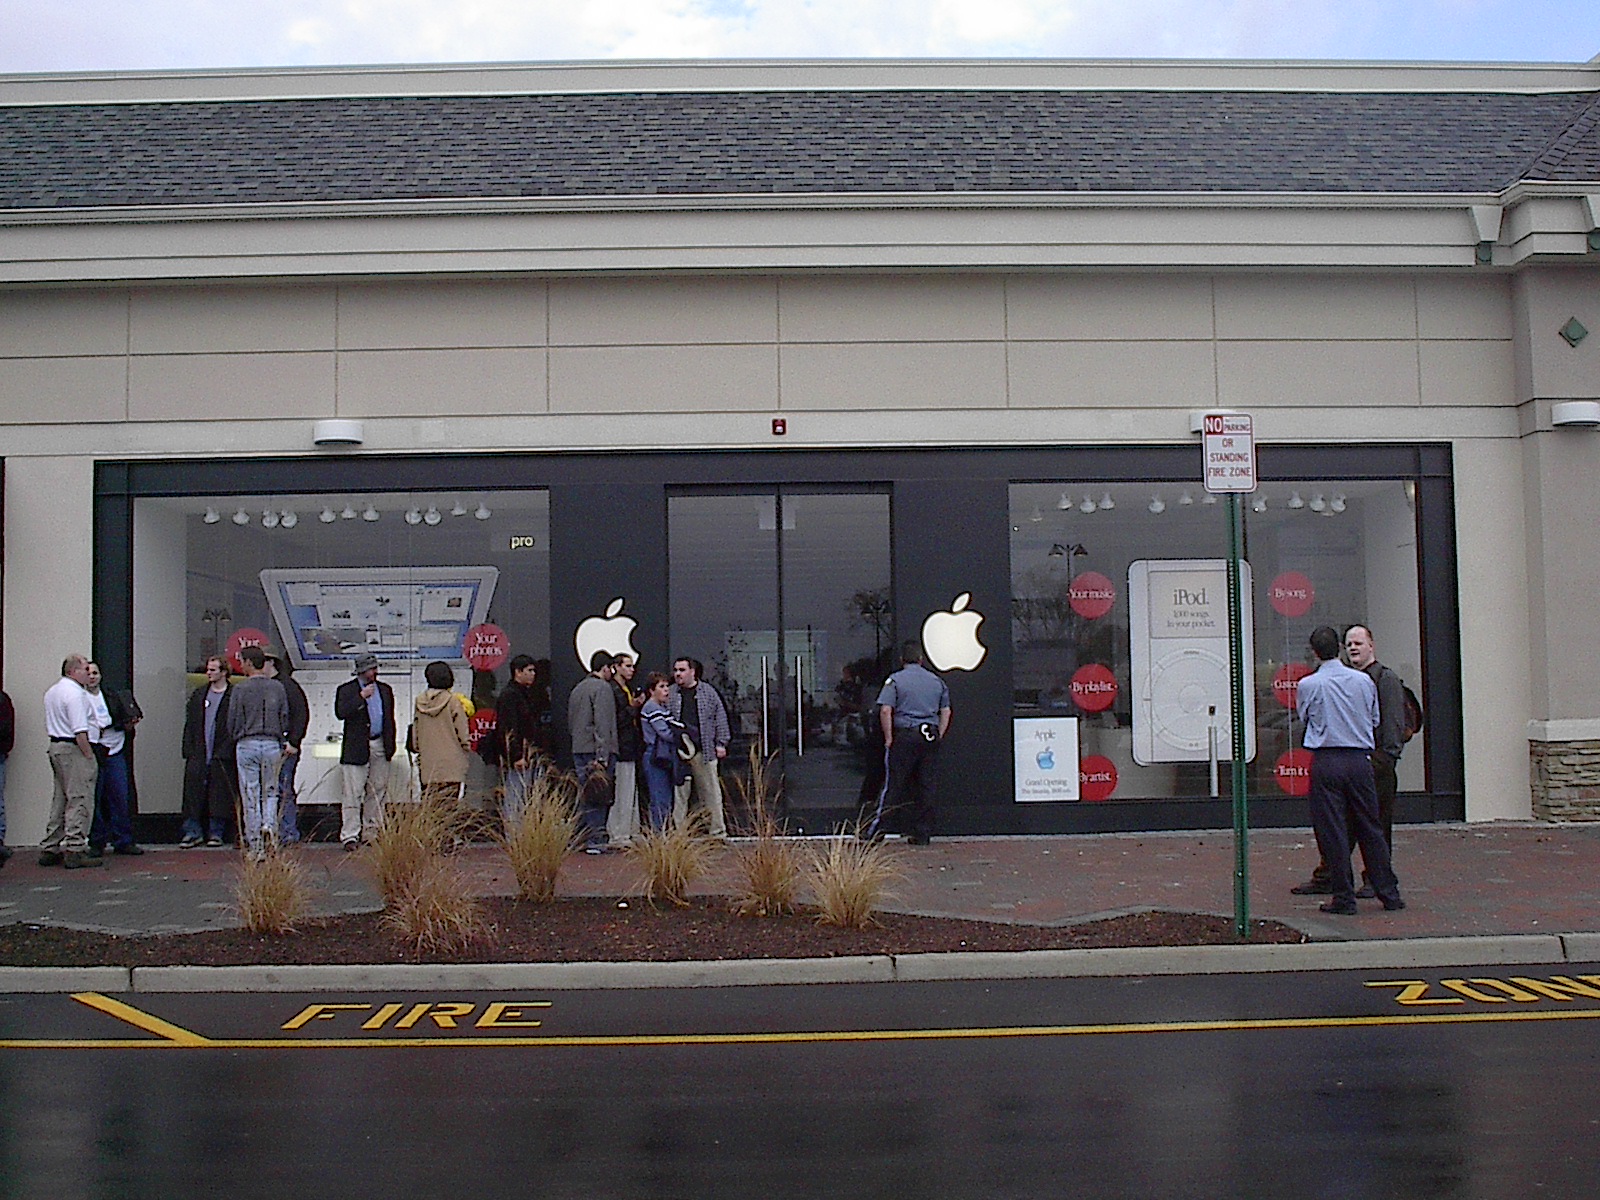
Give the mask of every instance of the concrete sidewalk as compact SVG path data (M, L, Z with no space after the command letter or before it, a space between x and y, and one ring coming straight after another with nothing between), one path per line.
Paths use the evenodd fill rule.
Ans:
M1396 831L1395 864L1409 908L1392 914L1367 901L1356 918L1335 918L1316 911L1321 897L1294 897L1288 889L1309 875L1317 856L1307 830L1264 830L1251 833L1251 916L1287 922L1317 941L1547 935L1600 931L1600 825L1499 824L1404 826ZM899 849L908 871L889 907L907 913L1055 925L1150 908L1232 914L1233 837L1226 831L1036 837L940 839L929 847ZM0 921L54 924L126 935L215 929L238 923L232 907L236 851L160 848L138 857L112 856L105 868L72 872L36 866L37 853L20 849L0 874ZM379 901L361 856L344 855L334 844L302 847L316 890L317 913L328 914L377 909ZM560 889L567 895L625 895L638 890L635 869L623 855L576 856L564 868ZM512 893L510 864L496 848L481 845L463 853L484 895ZM731 875L726 861L695 890L714 895L727 890Z

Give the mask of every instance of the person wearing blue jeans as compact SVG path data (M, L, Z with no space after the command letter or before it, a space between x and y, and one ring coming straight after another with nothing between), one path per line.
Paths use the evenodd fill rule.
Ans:
M579 787L580 819L587 853L602 853L606 843L605 827L612 799L612 780L618 749L616 710L612 685L613 657L602 649L591 656L590 673L576 685L569 697L569 730L572 740L573 759Z
M644 745L642 764L649 804L649 825L656 833L664 830L672 815L674 798L674 760L679 745L668 706L670 682L666 676L654 671L646 678L644 703L640 713Z
M265 674L281 683L285 690L288 706L287 748L283 755L278 778L278 836L280 844L294 844L300 840L295 776L300 759L300 751L309 726L309 703L303 688L293 678L293 667L287 656L276 652L267 652Z
M264 856L267 842L276 845L278 830L278 777L282 757L289 752L286 741L288 717L287 695L281 683L265 674L266 656L260 646L247 646L239 654L247 679L235 687L229 709L229 730L235 744L235 760L239 782L245 844L256 858Z
M97 663L89 662L86 690L96 715L96 731L91 739L98 765L94 811L89 838L91 852L100 854L108 844L118 854L139 855L144 852L134 839L131 815L132 780L127 749L134 728L140 719L138 707L129 693L108 692L102 688L102 671Z

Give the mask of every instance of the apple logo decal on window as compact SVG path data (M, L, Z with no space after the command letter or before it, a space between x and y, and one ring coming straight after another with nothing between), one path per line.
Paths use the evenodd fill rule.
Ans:
M969 609L970 593L964 592L954 598L950 610L935 612L927 617L922 628L922 642L931 663L936 670L975 670L986 656L986 648L978 638L978 630L985 617L976 611Z
M602 616L591 616L580 622L575 635L575 649L583 668L587 671L595 653L602 650L612 655L627 654L636 663L639 657L631 642L631 636L638 623L632 618L621 614L625 599L618 597L609 604Z

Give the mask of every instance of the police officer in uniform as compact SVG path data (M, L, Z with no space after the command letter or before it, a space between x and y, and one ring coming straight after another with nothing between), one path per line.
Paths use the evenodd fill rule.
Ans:
M933 831L937 752L951 719L949 691L944 681L924 666L920 642L908 639L902 646L902 668L887 679L877 699L886 748L886 783L876 812L868 827L867 836L880 834L886 814L906 813L900 818L909 845L928 845Z

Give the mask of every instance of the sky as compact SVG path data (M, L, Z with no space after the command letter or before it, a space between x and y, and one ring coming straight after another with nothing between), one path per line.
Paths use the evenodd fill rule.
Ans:
M0 73L412 63L702 58L1260 58L1585 62L1600 55L1600 0L751 0L53 0L0 0Z

